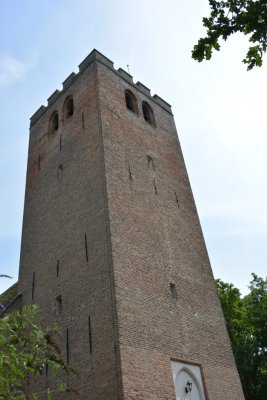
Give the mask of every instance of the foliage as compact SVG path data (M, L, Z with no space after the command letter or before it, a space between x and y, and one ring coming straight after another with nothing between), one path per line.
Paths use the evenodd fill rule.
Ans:
M240 32L250 36L249 41L253 44L249 48L243 63L247 64L247 69L250 70L255 66L262 67L262 58L267 48L267 4L266 0L235 0L223 1L209 0L211 11L209 18L203 18L203 24L207 31L206 38L200 38L197 45L195 45L192 54L192 58L200 62L205 59L210 60L212 56L213 49L220 50L219 38L226 40L231 35L235 33Z
M4 305L2 309L6 309L4 308L9 304L11 299L12 299L17 295L18 291L18 284L17 282L11 286L4 292L0 295L0 304ZM1 274L0 276L1 278Z
M249 285L250 293L242 298L239 290L231 284L225 283L217 279L217 290L222 306L236 362L244 392L246 400L266 400L267 386L267 279L260 278L256 274L252 274L253 278Z
M55 373L60 369L67 370L69 369L62 358L60 349L56 343L54 338L57 333L56 329L42 331L38 318L38 308L35 306L25 306L19 311L13 312L3 316L0 320L0 400L14 400L37 399L39 395L47 394L47 399L51 398L51 392L48 388L46 393L33 393L31 388L30 381L37 377L42 375L47 365ZM62 385L54 391L65 390L65 386Z

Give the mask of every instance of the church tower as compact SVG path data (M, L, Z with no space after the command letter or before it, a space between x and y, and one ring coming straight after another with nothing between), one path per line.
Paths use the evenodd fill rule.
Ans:
M170 105L156 95L152 97L148 88L138 81L135 85L131 76L122 69L115 70L112 62L94 49L79 66L79 73L73 73L65 80L61 91L56 90L48 99L48 105L39 109L31 119L27 176L19 280L23 304L37 303L40 307L43 319L47 325L57 322L62 332L62 348L67 362L79 372L79 377L70 375L68 383L79 390L81 400L227 400L244 400L243 394L230 345L195 205L180 146ZM48 370L42 385L51 385L52 377ZM70 393L56 398L75 399L75 394Z

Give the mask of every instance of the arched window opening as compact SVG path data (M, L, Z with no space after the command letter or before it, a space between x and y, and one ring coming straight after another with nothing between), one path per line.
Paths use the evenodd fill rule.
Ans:
M145 102L142 103L142 108L143 114L145 121L152 125L153 126L155 126L155 121L153 111L149 105Z
M74 111L74 105L73 98L69 98L66 103L65 108L65 114L66 118L68 118L72 116Z
M59 126L59 121L58 114L56 111L52 116L51 120L50 129L50 130L52 133L58 130Z
M125 93L125 100L127 108L131 111L137 114L138 114L137 103L135 98L133 94L128 90L126 90Z

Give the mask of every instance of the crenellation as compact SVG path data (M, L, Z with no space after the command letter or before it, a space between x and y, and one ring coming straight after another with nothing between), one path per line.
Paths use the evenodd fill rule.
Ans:
M136 85L142 92L150 97L151 96L151 92L149 88L148 88L139 81L136 84Z
M49 106L50 106L56 101L59 96L61 92L62 91L56 90L52 93L52 95L47 99L48 105Z
M117 72L124 78L132 83L133 83L133 79L132 75L131 75L127 72L121 68L118 68Z
M82 73L93 61L97 60L108 66L109 68L113 69L114 67L114 63L102 54L95 49L79 64L79 72Z
M67 89L73 82L75 79L77 75L76 73L72 72L64 81L62 84L63 86L63 90Z
M79 73L81 73L96 59L94 51L92 52L80 63L78 67L79 67Z
M79 72L77 73L73 72L62 82L63 88L62 90L56 90L48 99L48 106L41 106L33 115L30 119L30 126L32 127L50 106L54 104L55 102L73 83L94 61L98 61L102 63L112 70L117 74L128 82L138 90L153 100L167 111L172 114L171 106L165 101L156 94L151 98L151 90L139 81L135 83L133 81L133 76L121 68L116 69L115 71L113 62L95 49L79 64Z
M34 113L30 119L30 127L32 127L37 121L45 112L47 108L43 105L41 106L40 106L38 110Z
M153 97L153 99L165 109L171 113L172 113L172 109L170 104L169 104L164 100L156 94L154 94Z

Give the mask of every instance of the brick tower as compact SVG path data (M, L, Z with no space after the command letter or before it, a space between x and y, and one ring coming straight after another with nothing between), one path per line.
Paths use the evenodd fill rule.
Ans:
M45 323L57 322L62 332L62 345L66 359L79 372L79 376L69 376L70 385L78 388L81 400L173 400L177 399L208 400L244 400L221 309L214 287L214 281L170 106L157 95L151 96L149 89L138 81L135 85L131 76L122 69L115 70L111 61L95 50L79 65L79 74L72 73L63 83L63 90L54 92L49 98L47 107L42 106L32 117L31 122L19 282L23 303L39 303ZM52 376L48 373L42 384L51 384ZM60 398L75 399L75 394L66 394Z

